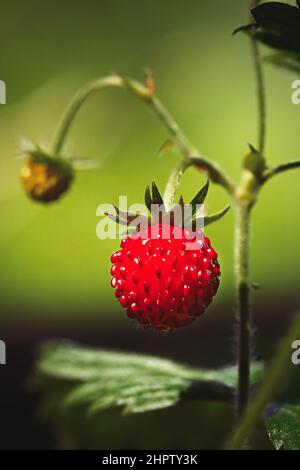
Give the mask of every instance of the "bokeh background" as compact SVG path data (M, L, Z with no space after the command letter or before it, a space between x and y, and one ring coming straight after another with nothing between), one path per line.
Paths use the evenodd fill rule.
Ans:
M142 202L145 186L154 179L161 188L179 157L171 151L158 158L157 151L166 137L166 131L144 105L122 90L105 90L84 105L69 135L66 149L73 154L94 157L99 160L99 168L77 174L76 182L66 197L56 204L44 207L30 201L24 196L19 179L18 140L23 137L45 144L49 143L59 117L75 91L87 81L114 71L141 78L143 67L150 67L156 79L158 94L194 143L205 154L218 161L237 179L248 142L256 145L256 112L255 87L248 41L243 35L232 36L232 29L247 22L247 1L153 0L149 2L113 0L109 2L98 0L51 0L19 2L15 0L0 0L1 21L0 38L0 78L7 83L7 105L0 105L0 261L1 300L0 337L7 342L7 365L0 368L1 448L50 448L56 446L55 434L46 422L40 422L35 412L38 398L26 390L26 379L30 373L37 345L45 338L62 336L103 347L155 353L194 365L219 366L234 360L234 321L233 211L207 231L221 257L222 283L217 297L207 313L197 324L171 335L159 335L134 327L116 302L109 285L110 255L118 246L118 241L96 239L96 207L103 202L117 203L119 195L127 195L130 203ZM262 286L254 294L254 323L257 328L257 337L253 351L267 360L299 304L299 172L290 173L274 180L265 187L254 213L251 251L253 280ZM198 441L192 440L205 412L205 422L213 421L212 416L222 412L214 406L202 408L198 404L173 410L120 420L119 416L108 416L99 424L107 430L103 443L83 444L96 447L181 446L216 447L223 437L224 430L212 423L210 432L199 430ZM266 65L268 112L268 124L266 158L273 164L299 158L299 131L300 107L291 104L291 83L296 77ZM180 189L187 199L204 183L204 177L197 170L188 170ZM215 185L211 187L206 207L212 212L227 204L227 195ZM136 436L151 423L162 429L142 442ZM186 423L187 433L169 431L171 420Z

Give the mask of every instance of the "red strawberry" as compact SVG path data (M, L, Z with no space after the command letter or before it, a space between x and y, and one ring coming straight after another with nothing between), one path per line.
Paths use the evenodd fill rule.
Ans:
M203 231L198 231L192 240L190 230L163 224L154 224L148 228L123 239L121 245L121 249L113 254L111 258L113 265L111 269L112 278L111 284L120 303L127 311L127 315L145 326L149 326L157 330L165 330L169 331L192 323L196 317L202 315L216 293L219 285L220 268L217 259L217 254L211 246L209 239L203 236Z

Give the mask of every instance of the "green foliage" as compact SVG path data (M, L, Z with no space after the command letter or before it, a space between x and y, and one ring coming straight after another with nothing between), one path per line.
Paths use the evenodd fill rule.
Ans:
M296 72L299 72L300 66L300 17L299 2L297 2L298 7L278 2L271 2L269 3L262 3L252 10L252 14L256 24L247 25L237 29L236 31L243 31L252 36L257 40L266 45L272 48L281 51L267 58L268 61L282 68Z
M48 411L66 411L74 407L84 406L89 416L109 408L122 407L124 414L145 412L169 407L178 403L180 399L202 399L231 401L237 380L236 367L228 367L217 371L197 369L181 365L169 360L148 356L88 349L69 343L60 342L48 344L44 347L37 365L37 373L35 377L35 383L37 387L45 392L45 398L44 405ZM251 370L252 384L256 384L260 381L262 373L262 364L254 363Z
M300 450L300 406L285 405L281 408L276 410L266 420L266 424L269 437L273 445L276 450Z

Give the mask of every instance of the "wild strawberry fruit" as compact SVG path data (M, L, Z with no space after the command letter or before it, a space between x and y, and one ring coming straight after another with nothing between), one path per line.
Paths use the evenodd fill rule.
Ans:
M186 229L158 224L148 228L123 239L120 250L114 253L111 258L113 265L111 269L112 278L111 284L120 303L127 311L127 315L131 318L146 326L150 326L157 330L172 330L192 323L198 316L202 315L216 293L219 285L220 268L217 259L217 255L208 238L203 238L203 232L198 232L195 241L191 242L191 236ZM164 239L162 233L170 232L170 238ZM195 248L190 249L194 243Z
M73 179L73 170L71 165L67 162L57 158L53 158L43 155L35 156L31 155L21 170L21 178L25 191L31 199L44 203L49 203L58 199L67 191Z
M204 201L209 187L208 183L200 190L190 203L192 216L186 216L183 198L167 212L156 184L152 183L152 195L149 186L145 190L145 203L152 215L152 220L145 216L144 220L146 224L141 226L141 215L137 220L136 231L122 240L120 249L112 255L111 285L115 290L115 294L121 306L126 309L128 317L136 320L141 324L160 330L171 331L191 323L202 314L211 302L218 289L219 284L220 270L216 252L212 247L209 239L205 237L202 230L198 229L197 209ZM131 226L136 214L127 213L115 208L117 213L109 216L120 223ZM229 208L228 207L218 213L201 219L202 224L207 225L223 217ZM180 226L175 224L174 209L179 206L183 211L183 222ZM160 212L155 211L154 218L152 212L153 204L160 206Z

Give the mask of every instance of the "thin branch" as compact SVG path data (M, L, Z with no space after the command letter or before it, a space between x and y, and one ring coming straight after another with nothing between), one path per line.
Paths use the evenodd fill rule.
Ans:
M191 159L184 158L179 163L174 169L170 175L166 186L163 198L166 209L169 210L174 202L176 191L180 183L182 177L185 171L188 167L192 165Z
M236 252L236 267L237 289L237 299L238 345L238 378L237 401L237 416L240 418L244 412L248 403L250 380L251 335L251 318L250 295L249 266L249 250L250 228L250 207L238 204L236 210L236 236L235 240Z
M265 84L263 70L261 62L259 46L258 43L254 37L250 37L254 66L256 80L257 92L258 114L258 148L260 153L264 153L265 146L266 128L266 109L265 88ZM255 8L260 2L260 0L249 0L250 9ZM252 14L251 19L252 21Z
M281 173L294 169L300 168L300 160L296 161L281 164L273 168L266 170L262 177L262 183L264 183L274 176Z
M112 75L90 82L81 88L75 95L63 114L60 120L55 133L52 146L52 150L54 155L58 155L61 151L65 142L66 137L69 130L73 122L76 115L81 107L88 98L96 93L101 90L108 87L123 87L123 80L120 76L116 75Z
M238 341L238 376L237 399L237 415L240 419L246 410L249 398L250 374L251 340L251 316L250 293L249 245L250 237L250 220L251 206L250 202L245 203L238 200L237 205L236 236L235 240L236 252L237 303ZM254 38L250 38L253 57L256 80L258 107L258 126L259 130L258 147L260 153L263 153L265 144L265 117L266 113L265 106L265 99L264 80L258 44ZM259 0L249 0L249 4L250 10L258 5Z
M179 148L183 154L184 164L188 162L187 167L191 164L195 165L208 174L214 182L223 186L229 193L234 194L235 188L229 177L220 168L217 164L207 159L198 152L180 128L174 119L159 99L149 91L145 85L139 82L117 75L112 75L95 81L91 82L85 86L76 94L64 113L60 121L55 134L52 147L52 151L54 155L58 155L61 151L74 119L83 104L88 98L104 88L111 87L120 87L128 90L148 105L157 116L177 143Z
M211 181L224 187L230 195L234 197L236 190L235 183L231 179L217 163L204 157L201 154L191 155L190 159L193 165L198 168L203 172L209 177Z

